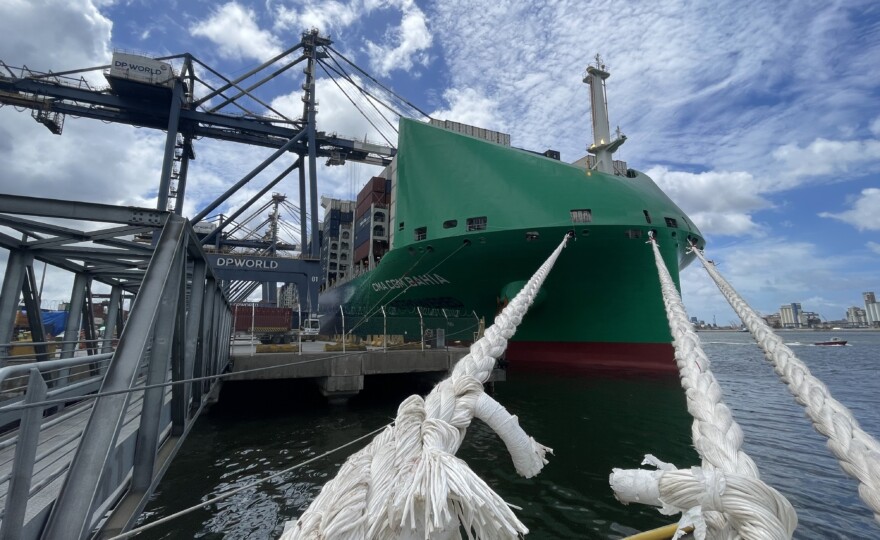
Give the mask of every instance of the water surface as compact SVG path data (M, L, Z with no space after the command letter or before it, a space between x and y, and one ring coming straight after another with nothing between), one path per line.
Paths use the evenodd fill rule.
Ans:
M676 379L588 374L524 374L511 367L507 382L497 384L495 397L518 417L526 432L555 451L544 471L532 480L517 476L502 441L478 420L470 429L458 455L509 503L523 508L516 513L530 529L529 539L581 538L612 539L672 522L651 508L617 503L607 483L612 467L636 468L646 452L682 467L697 464L683 392ZM428 387L413 387L411 379L399 378L367 379L364 393L347 407L329 407L305 384L226 388L223 406L200 418L141 519L152 521L301 462L378 428L392 419L401 400L414 391L425 394ZM745 451L756 461L764 480L783 493L798 511L799 525L795 539L880 539L880 529L867 506L857 496L857 483L846 475L747 333L729 332L699 332L730 409L745 432ZM353 449L349 449L142 534L139 538L277 539L285 521L298 517L327 480L331 479ZM833 396L851 410L865 431L880 438L880 332L835 332L850 343L844 347L818 347L811 344L832 337L830 332L784 331L779 334L816 376L825 382Z

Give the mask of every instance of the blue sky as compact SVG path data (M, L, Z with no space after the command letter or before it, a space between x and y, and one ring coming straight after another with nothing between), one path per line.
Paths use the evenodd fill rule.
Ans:
M303 30L314 27L331 36L337 49L431 115L511 133L512 144L535 150L558 149L567 162L581 157L590 135L587 87L580 81L586 64L600 51L612 71L608 84L610 117L630 138L617 157L648 174L690 215L708 239L707 255L753 307L764 313L775 313L782 303L796 302L828 319L842 319L848 306L861 304L861 292L880 289L880 6L872 1L677 2L563 1L537 4L483 0L425 2L408 0L313 1L309 0L218 1L6 0L0 4L0 59L11 65L54 71L106 64L115 48L157 55L190 52L225 75L235 76L297 42ZM62 137L54 136L24 113L0 108L0 189L5 192L154 207L164 134L82 119L68 119ZM265 158L267 151L202 140L196 144L197 160L190 169L186 214L191 215ZM694 264L682 274L683 298L690 314L723 325L737 319L701 268ZM319 129L382 140L326 79L318 82ZM319 171L323 194L350 197L375 169L349 165ZM259 93L261 98L298 117L301 80L290 75L279 79ZM48 280L45 299L68 297L70 285L61 276ZM233 207L248 199L262 184L257 183L230 202ZM295 198L295 186L278 186Z

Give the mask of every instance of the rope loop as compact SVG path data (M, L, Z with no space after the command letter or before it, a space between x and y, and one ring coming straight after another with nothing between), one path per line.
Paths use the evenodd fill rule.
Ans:
M480 418L499 434L511 455L517 472L526 477L537 475L546 463L546 454L552 450L537 443L522 430L516 418L484 392L483 385L535 297L570 236L566 236L560 244L463 358L454 367L449 377L438 383L426 398L411 396L401 403L394 424L345 462L336 477L325 485L309 507L294 524L288 524L281 540L347 538L389 539L394 538L458 538L460 526L477 538L516 539L528 533L528 529L515 515L509 505L455 455L473 418Z
M654 237L650 241L653 252L683 388L686 393L687 407L694 420L692 431L694 445L702 460L702 466L680 471L648 455L644 462L663 466L657 471L632 470L628 471L614 470L610 479L615 495L623 502L641 502L661 507L661 513L682 513L675 539L681 535L685 526L693 526L695 538L738 538L784 539L790 538L798 521L794 510L783 496L760 480L757 465L742 449L743 434L723 399L721 388L710 369L710 363L688 318L679 294L662 258Z
M702 252L693 245L691 250L701 262L707 272L764 352L765 357L799 404L803 406L815 430L827 438L827 445L837 459L842 469L849 475L859 481L858 491L861 498L872 510L876 522L880 525L880 444L871 436L862 430L858 422L847 408L835 399L822 381L813 376L807 367L782 340L718 272L713 262L706 260Z

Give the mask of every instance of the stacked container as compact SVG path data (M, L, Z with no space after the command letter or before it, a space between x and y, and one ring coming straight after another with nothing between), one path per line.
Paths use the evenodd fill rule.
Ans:
M374 223L373 218L375 210L381 209L386 216L386 221L382 223L385 231L383 238L384 245L387 246L387 233L388 229L387 214L390 193L388 189L390 181L380 176L375 176L370 179L358 194L354 225L355 231L355 243L354 262L366 262L369 267L369 261L371 242L374 241L373 234ZM374 257L376 252L374 245Z

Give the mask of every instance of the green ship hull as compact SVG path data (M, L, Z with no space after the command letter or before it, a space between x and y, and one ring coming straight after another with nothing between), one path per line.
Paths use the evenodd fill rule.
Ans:
M570 231L574 234L548 277L537 300L512 338L507 357L511 362L674 370L671 340L652 250L646 241L653 230L666 265L677 285L679 272L693 257L686 252L690 240L702 248L704 241L697 227L646 175L630 170L625 177L591 171L537 154L475 138L404 118L400 126L396 177L393 182L390 225L394 230L391 248L373 270L323 292L320 299L326 329L341 332L340 304L346 317L346 332L381 335L394 321L411 320L408 333L444 327L447 341L472 339L478 317L488 324Z

